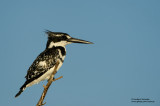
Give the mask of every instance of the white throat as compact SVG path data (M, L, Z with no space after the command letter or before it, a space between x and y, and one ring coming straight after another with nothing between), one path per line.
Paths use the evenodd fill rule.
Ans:
M61 41L59 42L50 42L49 46L48 47L48 48L52 48L54 45L55 47L60 46L64 47L68 44L70 44L65 41Z

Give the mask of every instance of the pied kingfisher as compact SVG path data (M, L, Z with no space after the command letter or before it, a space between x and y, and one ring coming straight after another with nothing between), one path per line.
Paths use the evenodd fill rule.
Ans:
M94 43L87 41L74 38L70 37L67 33L57 32L52 32L47 30L46 32L48 36L48 40L47 42L46 49L41 53L39 55L32 64L29 68L25 77L26 78L26 82L24 83L20 89L20 91L14 96L16 97L20 95L26 88L31 86L35 84L38 84L40 81L47 80L49 79L51 75L54 70L56 62L59 61L60 63L57 68L57 72L62 65L64 60L64 59L66 55L66 50L65 46L68 44L75 43L92 44Z

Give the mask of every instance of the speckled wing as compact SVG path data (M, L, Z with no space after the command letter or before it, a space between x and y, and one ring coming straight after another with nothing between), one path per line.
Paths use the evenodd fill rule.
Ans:
M28 70L26 77L25 75L26 81L22 86L20 89L20 90L16 95L15 97L19 96L24 90L27 86L29 84L33 85L31 83L35 80L39 78L43 75L48 71L49 71L49 69L53 68L56 63L59 59L61 60L59 53L59 49L57 48L52 49L54 48L50 49L47 49L40 54L32 64Z
M28 83L38 78L46 72L55 65L59 57L58 53L59 55L59 53L58 49L48 49L44 51L36 58L36 59L32 64L28 70L27 74L25 78L26 78L27 82Z

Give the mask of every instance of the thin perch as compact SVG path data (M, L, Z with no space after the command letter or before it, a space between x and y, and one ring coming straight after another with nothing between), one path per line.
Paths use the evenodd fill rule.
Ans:
M53 80L54 75L56 74L58 65L59 65L59 61L58 61L55 66L54 70L48 81L47 85L45 85L47 86L43 85L44 89L42 94L36 106L41 106L45 104L44 102L43 104L43 101L49 88L53 81L55 81L64 77L62 76L58 78Z

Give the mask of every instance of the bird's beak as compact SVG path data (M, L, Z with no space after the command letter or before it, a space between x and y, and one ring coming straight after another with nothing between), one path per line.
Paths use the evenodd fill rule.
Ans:
M91 42L87 41L75 38L71 38L67 41L73 43L77 43L88 44L94 44Z

